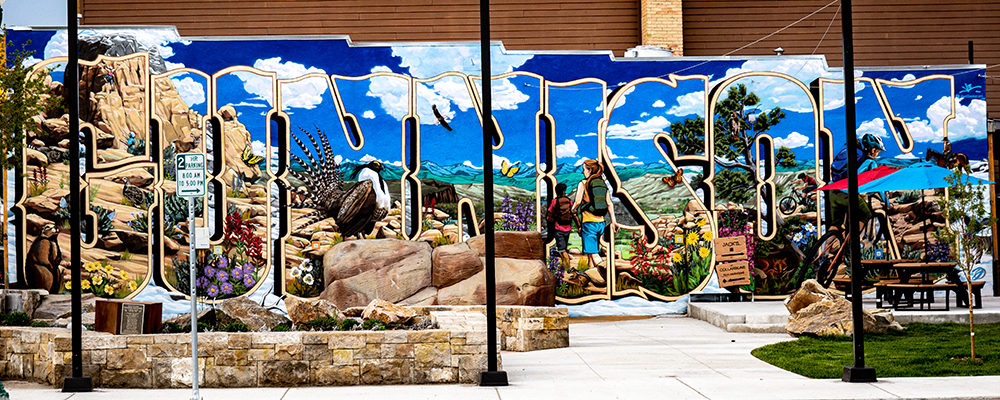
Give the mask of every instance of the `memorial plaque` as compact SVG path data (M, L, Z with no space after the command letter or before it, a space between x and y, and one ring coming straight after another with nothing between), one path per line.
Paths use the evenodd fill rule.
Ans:
M121 312L119 332L121 334L142 334L143 332L145 309L145 305L138 303L123 303L121 306Z
M721 263L716 265L720 287L725 287L747 285L751 283L747 261L737 261L739 262Z

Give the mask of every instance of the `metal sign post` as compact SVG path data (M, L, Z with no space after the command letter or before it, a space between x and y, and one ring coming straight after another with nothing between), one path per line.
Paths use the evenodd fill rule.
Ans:
M188 198L189 266L191 313L192 355L192 400L200 400L198 385L197 309L196 266L196 246L195 246L197 230L195 226L195 198L203 198L206 194L206 163L204 154L189 154L177 154L175 163L177 170L177 196Z

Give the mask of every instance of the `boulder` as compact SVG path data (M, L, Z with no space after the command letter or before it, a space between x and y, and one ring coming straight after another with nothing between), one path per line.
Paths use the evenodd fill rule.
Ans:
M54 222L46 219L36 214L28 214L27 218L25 219L26 223L26 230L28 235L34 236L38 236L46 225L54 224Z
M380 298L390 302L398 302L411 296L432 284L431 249L428 243L388 239L375 239L371 240L352 240L339 243L324 254L324 281L327 285L320 297L329 301L341 309L365 305L375 298Z
M190 332L191 317L190 312L163 321L164 326L169 323L178 325L182 327L189 327L186 331ZM215 320L215 309L207 308L202 310L198 311L197 318L198 322L210 324Z
M479 256L465 243L460 243L456 244L439 246L432 251L432 282L435 287L446 287L465 279L483 270L483 263Z
M527 232L505 231L499 231L494 233L495 253L495 258L512 258L526 260L543 260L545 246L540 232L535 231ZM481 257L485 256L485 235L480 235L470 238L467 242L470 248L474 251Z
M67 294L62 295L58 294L50 294L43 298L37 308L35 309L33 318L52 320L66 315L71 312L72 302L71 295ZM83 312L94 311L94 305L97 297L91 293L81 293L81 300L82 304L81 309Z
M126 249L127 249L133 254L146 254L148 251L148 233L114 229L112 233L116 234Z
M253 331L263 332L272 330L277 325L290 322L287 317L277 314L271 312L255 302L243 296L225 300L218 304L216 308L216 318L218 326L224 327L233 322L239 322L244 324Z
M555 278L542 261L537 261L499 258L495 260L496 270L496 280L497 304L509 305L554 306L555 297ZM445 305L468 305L485 304L485 271L481 271L475 275L451 286L439 289L438 294L438 304Z
M45 166L49 164L49 161L46 155L39 151L34 149L25 147L24 152L25 157L24 157L26 165Z
M380 299L375 299L369 303L362 313L362 319L375 319L387 323L406 323L413 319L416 315L416 311L410 308L396 305Z
M306 299L302 299L292 296L285 298L285 304L288 312L288 316L294 325L300 325L306 323L328 316L338 319L346 318L334 305L323 299L316 299L312 300Z
M814 280L807 280L798 291L787 299L785 304L791 313L786 324L786 331L793 336L798 336L804 334L811 334L821 336L835 335L840 336L853 336L853 326L852 307L851 303L842 297L824 289ZM864 309L862 318L865 333L882 332L890 329L899 330L903 329L894 319L891 310L879 309Z

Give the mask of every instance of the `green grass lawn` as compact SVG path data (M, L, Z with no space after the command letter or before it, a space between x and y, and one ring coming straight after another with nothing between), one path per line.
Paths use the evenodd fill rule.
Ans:
M906 326L905 330L865 335L865 365L875 369L878 377L918 377L1000 375L1000 323L976 325L976 355L981 360L973 362L967 361L970 355L969 325L965 324L935 324L913 323ZM752 355L773 365L801 375L813 378L841 378L844 366L854 366L852 338L839 337L822 338L802 336L796 340L763 346L752 351Z

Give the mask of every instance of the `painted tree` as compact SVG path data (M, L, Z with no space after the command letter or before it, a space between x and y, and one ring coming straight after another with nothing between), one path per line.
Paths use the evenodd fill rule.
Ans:
M779 146L776 152L775 157L779 166L786 167L794 167L798 166L795 155L789 147L783 146Z
M720 197L736 202L748 201L756 183L757 167L754 162L753 146L757 137L767 132L785 117L784 111L779 107L768 110L760 110L761 100L755 93L749 92L743 83L728 88L726 99L720 100L716 105L714 122L715 138L715 163L729 171L727 175L730 179L714 179ZM702 153L704 144L704 121L700 118L671 124L671 135L677 143L678 151L683 154Z
M26 41L20 49L15 49L5 57L6 63L0 64L0 155L0 169L5 172L0 175L0 185L6 186L6 171L12 169L22 162L22 149L26 132L33 132L41 134L41 128L32 122L32 117L41 114L47 110L60 107L61 98L48 96L48 87L45 82L46 70L34 74L32 67L24 65L24 61L35 52L25 51ZM4 221L0 236L0 242L6 246L6 233L7 221ZM5 288L7 279L6 274L3 279ZM7 49L14 48L10 44L6 44ZM0 39L6 41L6 35Z
M984 193L968 174L968 166L957 168L953 174L945 178L949 183L947 199L942 198L937 201L949 223L936 231L937 239L949 244L954 258L965 275L968 300L970 330L971 360L976 360L975 346L973 304L971 293L972 271L980 261L988 245L981 240L978 233L990 228L997 220L987 206L988 202Z

